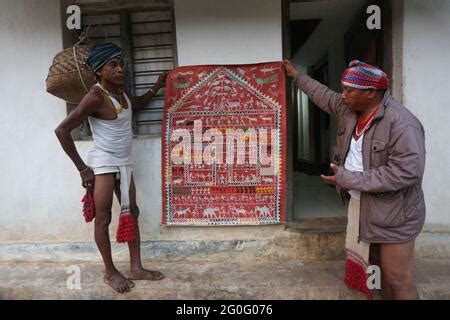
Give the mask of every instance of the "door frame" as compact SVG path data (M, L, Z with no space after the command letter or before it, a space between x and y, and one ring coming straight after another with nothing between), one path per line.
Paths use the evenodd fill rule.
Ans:
M383 46L382 57L386 73L391 77L391 92L396 99L402 102L403 98L402 81L403 74L402 65L403 47L402 43L403 37L404 0L388 1L390 0L375 0L376 4L380 4L382 12L382 28L384 29L382 42ZM287 119L286 126L286 150L287 154L286 163L286 196L284 205L285 209L285 223L293 222L293 197L294 155L294 147L295 139L293 135L295 126L295 113L292 104L295 100L296 91L291 80L287 78L286 85L286 115ZM281 0L282 38L282 51L283 59L291 59L290 46L289 14L290 0Z

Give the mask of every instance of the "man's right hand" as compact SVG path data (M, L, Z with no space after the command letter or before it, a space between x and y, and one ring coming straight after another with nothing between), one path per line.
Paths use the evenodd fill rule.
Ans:
M95 177L93 170L89 168L86 169L88 170L84 170L80 172L80 174L82 181L82 186L90 191L93 191L94 187Z
M296 77L301 74L300 73L295 67L292 63L291 61L287 60L283 60L283 64L285 68L286 72L286 74L290 77Z

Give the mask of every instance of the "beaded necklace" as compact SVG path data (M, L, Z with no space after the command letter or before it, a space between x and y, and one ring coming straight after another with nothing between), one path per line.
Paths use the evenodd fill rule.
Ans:
M100 83L97 84L101 88L108 103L115 113L118 114L122 112L123 110L127 108L127 103L124 98L122 90L120 90L120 94L118 96L110 92L106 89L102 87ZM112 98L113 98L119 102L119 108L116 108L113 103L111 99Z
M358 140L370 126L375 115L379 108L378 106L370 115L366 120L362 120L362 116L358 116L357 124L355 129L354 136L355 140Z

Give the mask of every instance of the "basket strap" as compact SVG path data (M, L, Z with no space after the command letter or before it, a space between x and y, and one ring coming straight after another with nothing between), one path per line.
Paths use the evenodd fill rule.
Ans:
M81 82L87 94L89 91L89 90L86 85L80 69L76 53L76 46L80 44L89 38L89 33L91 26L92 25L88 25L84 31L83 31L79 37L79 41L76 43L75 44L72 49L75 62Z
M75 62L81 82L87 94L89 91L85 83L82 75L81 72L78 61L76 53L76 45L74 45L72 49L73 49L73 54Z
M85 41L87 39L89 39L89 33L92 25L90 23L80 35L79 37L79 41L74 45L78 45Z

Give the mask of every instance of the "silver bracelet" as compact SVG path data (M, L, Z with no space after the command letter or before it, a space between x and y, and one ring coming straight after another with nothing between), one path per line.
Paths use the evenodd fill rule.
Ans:
M81 174L91 169L87 166L86 167L86 168L79 172Z

